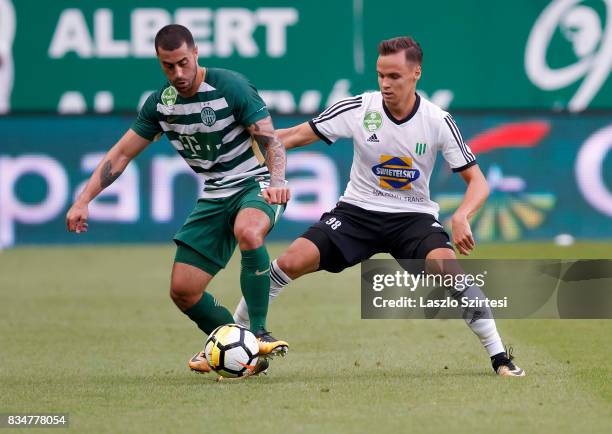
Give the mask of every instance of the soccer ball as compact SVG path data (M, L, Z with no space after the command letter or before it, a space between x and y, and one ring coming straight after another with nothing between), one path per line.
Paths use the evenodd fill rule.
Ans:
M249 330L237 324L227 324L217 328L211 333L206 341L204 351L207 360L211 368L220 375L224 377L239 377L245 375L247 371L253 369L258 360L259 348L255 335Z

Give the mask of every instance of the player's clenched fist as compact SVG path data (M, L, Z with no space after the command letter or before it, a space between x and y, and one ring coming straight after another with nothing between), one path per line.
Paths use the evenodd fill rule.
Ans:
M72 232L76 232L77 234L83 232L87 232L88 226L87 220L88 218L88 208L86 204L75 202L72 206L67 213L66 218L67 231Z
M290 191L288 187L270 187L263 190L262 193L262 197L270 204L283 204L287 203L290 199Z

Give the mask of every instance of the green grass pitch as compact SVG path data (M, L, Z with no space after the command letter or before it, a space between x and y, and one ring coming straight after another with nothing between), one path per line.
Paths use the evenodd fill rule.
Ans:
M291 349L287 358L274 360L268 376L232 384L215 384L213 375L198 375L187 370L186 360L203 346L203 335L172 304L167 294L173 251L171 246L111 246L102 247L22 248L0 252L0 412L70 413L70 432L89 433L266 432L338 433L473 432L604 433L612 427L612 321L507 320L497 322L504 341L514 346L518 364L528 372L524 379L496 378L477 339L461 321L360 320L359 266L339 274L317 273L295 281L271 307L268 326L277 335L290 341ZM566 249L547 244L485 245L478 247L478 257L543 258L612 258L612 244L580 243ZM239 258L235 256L227 270L222 271L211 285L211 292L232 310L239 297ZM271 256L277 256L285 245L270 245Z

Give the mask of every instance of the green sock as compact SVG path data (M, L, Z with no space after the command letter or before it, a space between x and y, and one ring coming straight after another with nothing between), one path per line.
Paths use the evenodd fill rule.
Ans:
M255 332L260 329L265 329L269 299L270 279L269 275L270 265L270 259L266 249L263 245L257 249L241 251L242 257L241 265L242 263L240 280L242 293L245 299L249 314L251 331Z
M221 325L232 323L234 322L233 318L230 312L215 299L212 295L205 291L201 298L196 304L189 308L184 312L190 319L194 321L197 325L204 333L209 334L216 328Z

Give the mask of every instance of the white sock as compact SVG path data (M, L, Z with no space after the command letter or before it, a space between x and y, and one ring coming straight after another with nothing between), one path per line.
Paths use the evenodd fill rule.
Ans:
M482 318L474 320L472 309L466 307L465 312L465 321L469 328L477 335L486 351L487 351L490 357L505 351L501 338L497 330L490 308L485 308L487 314ZM477 298L481 300L487 298L478 286L473 286L463 291L462 295L472 299Z
M292 279L288 277L284 271L279 268L276 258L270 265L270 283L269 304L278 296L284 287L290 283ZM250 322L247 305L243 296L237 306L233 316L235 323L247 328L250 326Z
M471 323L467 319L466 322L470 328L478 337L490 357L505 351L501 338L496 328L495 319L480 319Z

